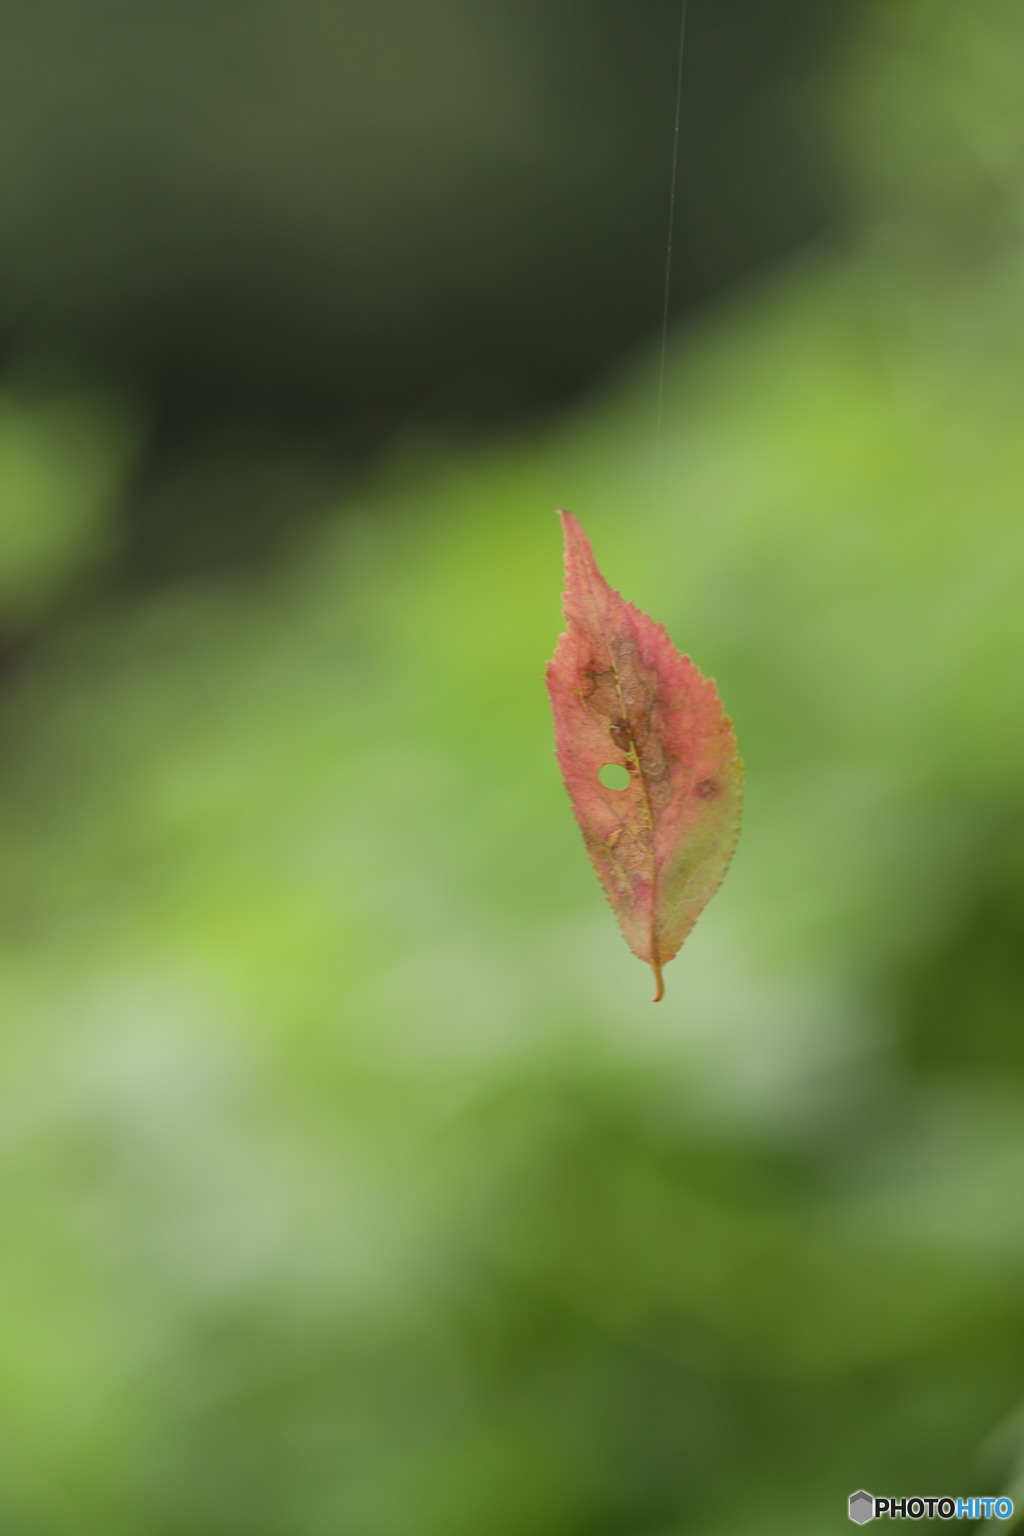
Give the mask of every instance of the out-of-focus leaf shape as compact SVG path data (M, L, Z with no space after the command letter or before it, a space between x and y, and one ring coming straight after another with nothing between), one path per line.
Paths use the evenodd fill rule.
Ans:
M78 577L97 563L109 547L119 500L138 452L139 434L134 413L126 402L82 391L33 389L6 386L0 392L0 625L8 636L27 630Z
M732 728L713 681L704 678L689 657L680 655L663 629L607 585L599 570L587 538L575 516L561 511L565 542L566 587L562 606L567 623L546 673L554 716L558 761L590 858L631 950L653 968L656 1002L663 996L662 966L676 954L708 900L720 886L735 846L740 825L743 773ZM599 774L607 763L625 767L630 777L623 789L606 787Z

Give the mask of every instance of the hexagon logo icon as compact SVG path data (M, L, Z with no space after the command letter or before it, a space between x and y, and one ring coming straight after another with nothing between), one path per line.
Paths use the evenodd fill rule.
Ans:
M864 1524L874 1518L874 1497L863 1489L849 1496L849 1519L858 1524Z

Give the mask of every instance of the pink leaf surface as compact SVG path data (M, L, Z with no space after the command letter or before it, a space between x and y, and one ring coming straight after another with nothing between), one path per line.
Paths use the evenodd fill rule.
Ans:
M600 573L586 535L573 514L560 512L565 540L564 630L546 674L553 709L558 762L592 863L629 946L654 972L656 1002L664 995L662 967L673 958L725 874L737 840L741 816L743 772L730 720L725 714L715 684L675 649L663 628L609 587ZM626 768L629 782L623 790L605 787L598 774L606 763Z

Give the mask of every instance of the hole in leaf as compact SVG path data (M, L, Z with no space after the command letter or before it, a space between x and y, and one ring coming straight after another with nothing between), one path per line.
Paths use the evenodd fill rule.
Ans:
M624 765L616 763L606 763L599 769L598 778L602 785L607 788L620 791L625 789L630 784L630 774Z

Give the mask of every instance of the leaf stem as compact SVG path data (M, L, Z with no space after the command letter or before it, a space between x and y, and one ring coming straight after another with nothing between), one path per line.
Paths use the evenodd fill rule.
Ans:
M652 999L653 1002L658 1002L662 1000L664 996L664 988L661 963L656 954L649 962L655 979L656 987L655 993Z

